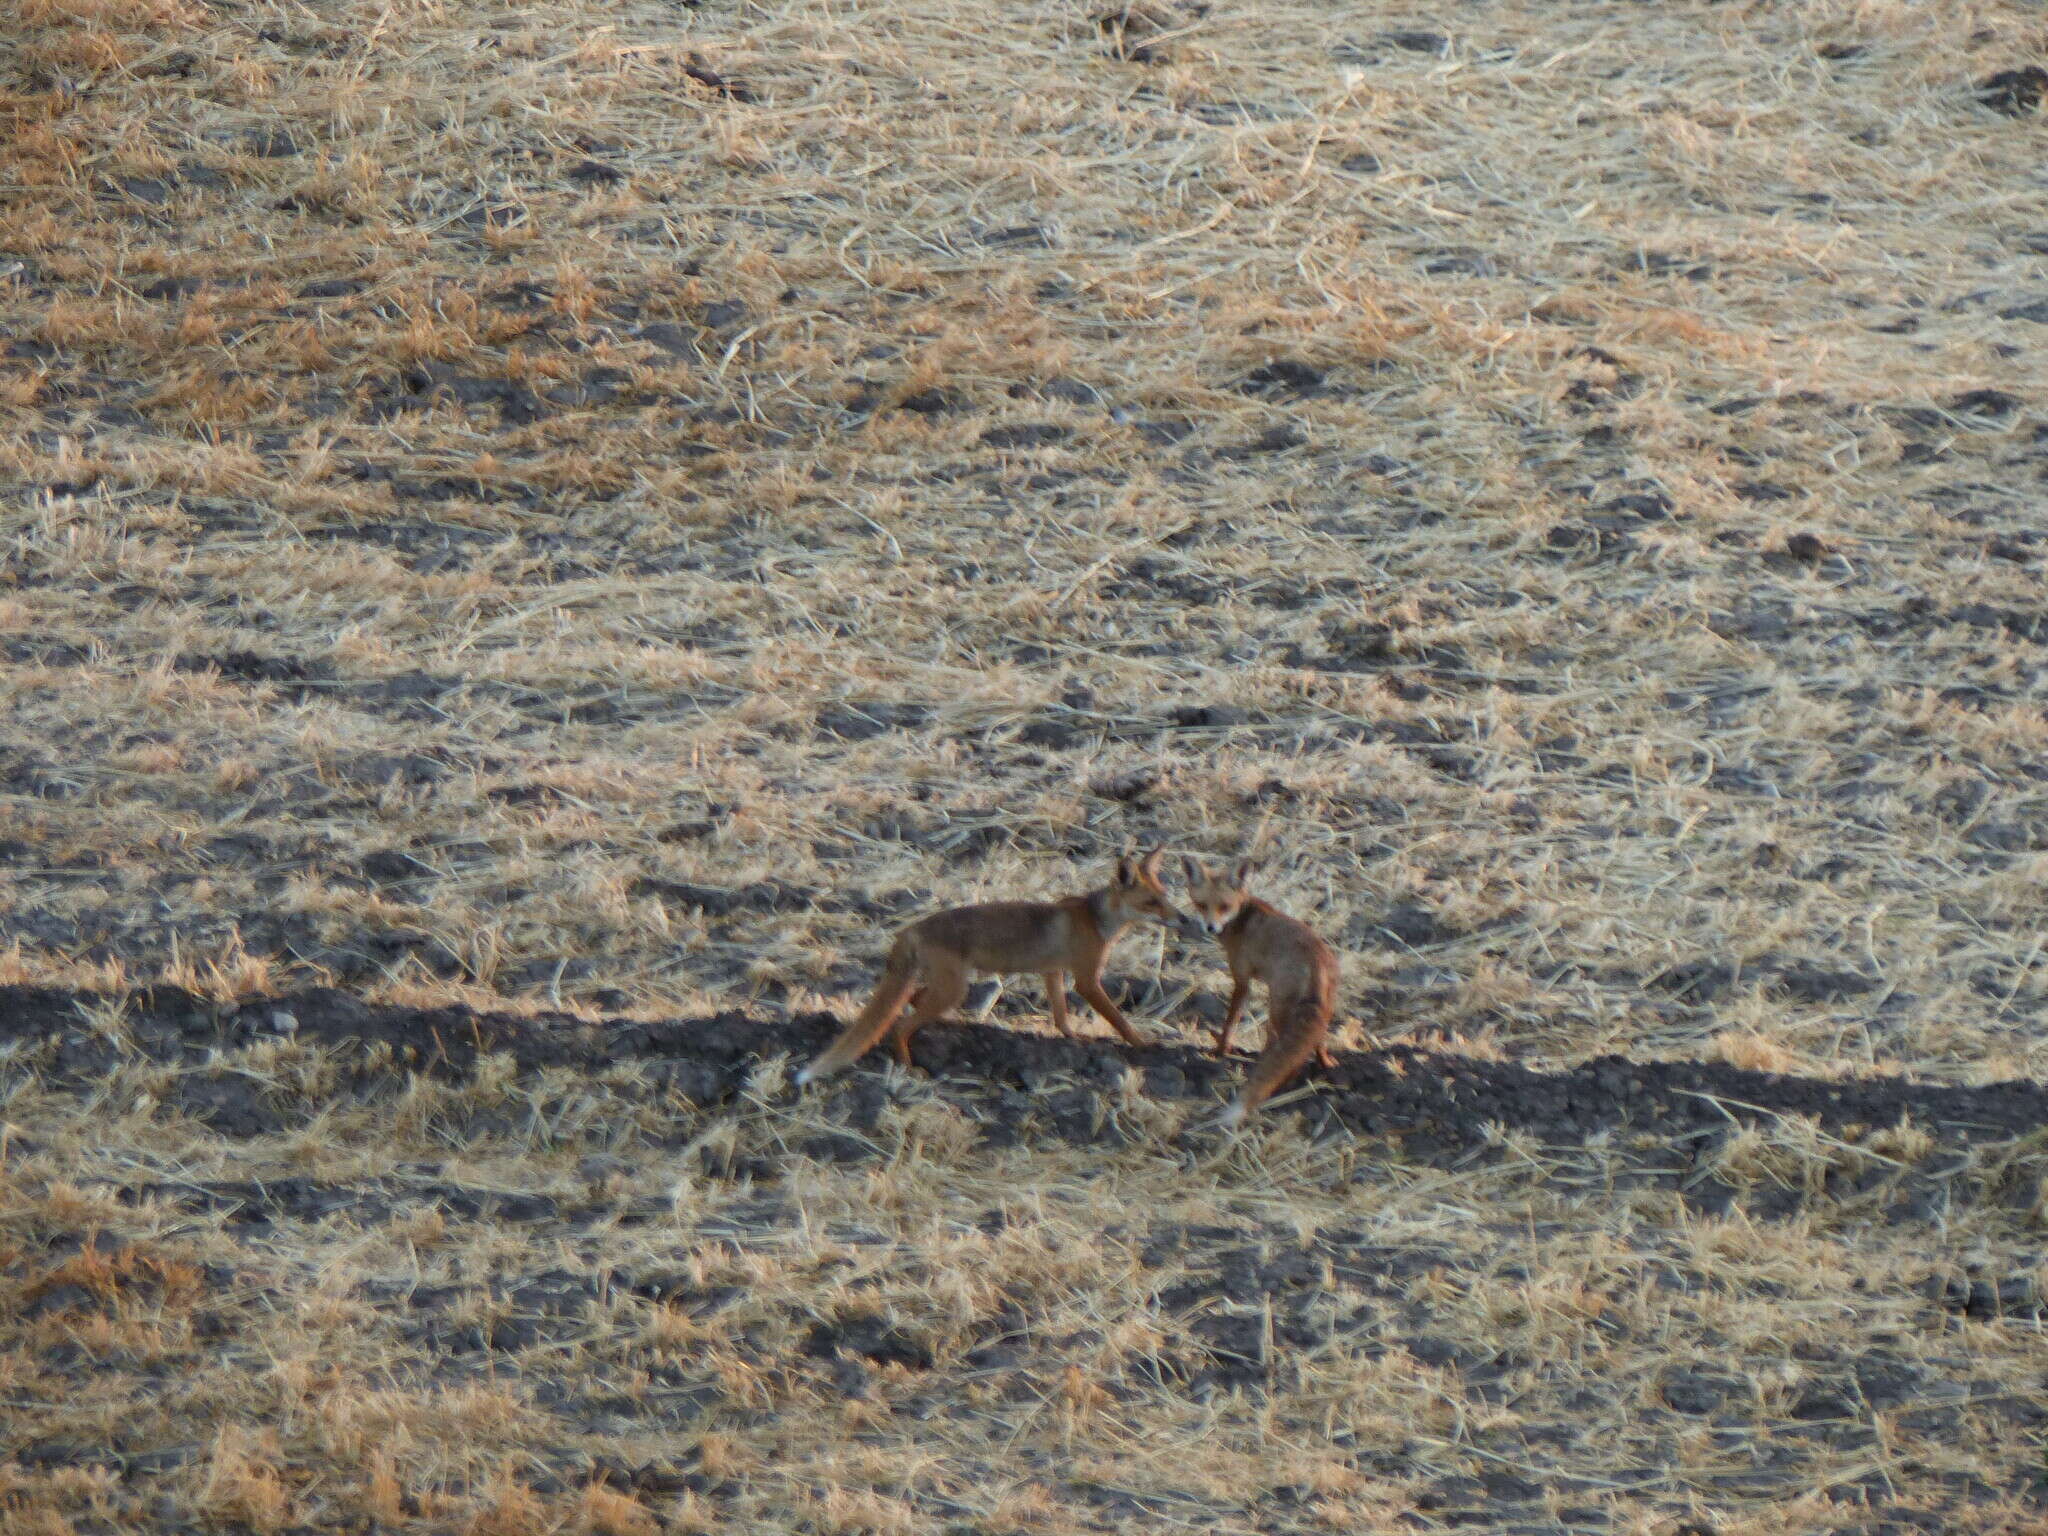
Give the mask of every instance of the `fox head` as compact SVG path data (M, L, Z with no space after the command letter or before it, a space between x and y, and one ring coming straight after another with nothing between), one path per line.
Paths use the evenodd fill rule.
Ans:
M1206 932L1212 935L1219 934L1238 914L1250 898L1246 885L1253 871L1252 862L1245 860L1226 870L1208 870L1192 858L1184 858L1183 864L1187 882L1187 901L1191 912Z
M1135 915L1168 921L1177 915L1159 875L1158 866L1165 850L1156 849L1142 857L1124 856L1117 860L1112 888L1120 905Z

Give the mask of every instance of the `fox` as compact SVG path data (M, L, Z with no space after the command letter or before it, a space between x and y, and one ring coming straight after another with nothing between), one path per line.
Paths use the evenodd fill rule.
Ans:
M970 973L1004 975L1035 971L1044 978L1053 1023L1066 1038L1076 1038L1068 1016L1066 988L1069 975L1081 996L1127 1043L1135 1047L1148 1045L1102 988L1101 977L1111 945L1125 928L1142 918L1164 922L1179 917L1158 874L1164 849L1119 858L1107 885L1054 902L1008 901L959 906L939 911L908 926L895 939L871 1001L824 1052L795 1076L799 1089L840 1070L861 1057L888 1033L896 1060L909 1066L911 1039L922 1027L957 1007L967 992ZM912 1011L897 1024L898 1015L914 1000Z
M1234 984L1216 1044L1217 1055L1227 1056L1232 1035L1255 981L1266 984L1268 1003L1267 1042L1242 1089L1216 1122L1220 1130L1232 1130L1315 1057L1327 1069L1337 1065L1327 1043L1339 978L1335 952L1305 924L1249 893L1247 885L1255 870L1250 861L1241 861L1228 871L1210 871L1192 858L1184 858L1188 907L1203 929L1221 942Z

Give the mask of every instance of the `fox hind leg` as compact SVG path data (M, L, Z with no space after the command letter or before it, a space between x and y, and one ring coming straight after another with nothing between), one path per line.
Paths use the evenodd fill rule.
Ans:
M892 1049L900 1064L910 1066L910 1043L915 1033L925 1025L957 1008L966 996L969 978L965 967L954 961L942 961L932 966L930 975L913 1011L897 1024L891 1038Z

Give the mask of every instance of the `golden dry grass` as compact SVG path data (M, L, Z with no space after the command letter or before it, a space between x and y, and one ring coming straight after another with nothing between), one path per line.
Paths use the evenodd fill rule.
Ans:
M1792 1121L1731 1136L1710 1167L1731 1189L1805 1192L1790 1219L1705 1215L1645 1173L1672 1150L1555 1152L1515 1137L1481 1167L1433 1168L1380 1143L1311 1145L1276 1121L1233 1147L1175 1148L1171 1109L1127 1096L1122 1145L1072 1147L1041 1135L992 1151L959 1106L920 1081L793 1106L757 1095L709 1112L573 1074L433 1084L366 1106L308 1093L312 1124L256 1143L229 1141L149 1103L162 1075L135 1061L86 1100L17 1079L4 1113L42 1139L10 1150L0 1222L10 1426L0 1511L53 1529L337 1530L1074 1532L1164 1523L1235 1532L1470 1527L1532 1531L1862 1531L1930 1518L1972 1532L2039 1529L2039 1213L1960 1193L1996 1170L1954 1162L1910 1129L1847 1142ZM1835 1179L1871 1167L1916 1170L1957 1189L1935 1244L1924 1226L1874 1221ZM2011 1317L1962 1304L1958 1275L2009 1298ZM235 1070L288 1081L289 1045ZM2036 1187L2044 1167L2036 1145L2014 1161Z
M1265 891L1345 951L1347 1043L1401 1031L1545 1064L1619 1051L1828 1075L2044 1076L2042 685L2048 118L1987 109L1977 83L2041 58L2041 18L2021 4L1474 4L1451 14L1304 4L1050 5L255 3L18 0L0 79L0 927L7 979L259 991L310 972L398 1002L541 1003L653 1015L848 1003L894 914L934 900L1071 889L1129 836L1266 859ZM1099 1521L1356 1528L1410 1517L1431 1480L1481 1469L1489 1412L1404 1355L1344 1353L1269 1400L1101 1395L1165 1323L1110 1224L1237 1203L1307 1230L1362 1225L1460 1252L1477 1279L1403 1295L1450 1335L1581 1368L1588 1403L1546 1379L1541 1416L1602 1427L1580 1475L1655 1462L1663 1482L1588 1493L1609 1529L1819 1530L1850 1521L1832 1477L1938 1504L1965 1471L1994 1492L1955 1518L1998 1529L2037 1449L2026 1415L1815 1450L1802 1504L1687 1479L1781 1440L1808 1344L1886 1330L1935 1377L2035 1392L2043 1362L2019 1324L1937 1324L1911 1287L1949 1244L2024 1268L2027 1221L1989 1210L1899 1233L1702 1222L1595 1188L1571 1195L1299 1150L1189 1169L1160 1153L966 1152L909 1138L883 1172L800 1169L792 1233L691 1260L764 1292L753 1354L714 1348L728 1328L621 1303L594 1326L629 1397L705 1347L724 1403L704 1426L648 1430L646 1456L686 1441L746 1503L684 1489L636 1499L537 1470L542 1448L614 1440L518 1381L445 1382L354 1288L362 1277L546 1270L559 1232L303 1223L255 1264L218 1217L104 1207L91 1182L237 1178L250 1154L132 1098L84 1105L26 1087L6 1114L48 1144L4 1175L21 1299L61 1260L28 1242L109 1222L153 1246L89 1285L105 1400L37 1361L72 1324L30 1318L4 1357L41 1436L89 1437L151 1411L150 1445L191 1445L160 1495L203 1528L579 1529L1059 1530ZM1045 1327L1028 1401L958 1427L905 1380L847 1402L787 1361L801 1314L866 1275L956 1369L996 1279L1018 1264ZM550 1143L450 1147L423 1104L325 1117L253 1163L360 1179L431 1159L519 1190L570 1177ZM153 1518L133 1479L63 1462L1 1474L0 1509L50 1533ZM1742 1422L1674 1439L1644 1383L1688 1354L1753 1374ZM1187 1027L1218 979L1212 955L1148 938L1119 953L1147 1014ZM179 1264L234 1263L264 1348L191 1353ZM699 1241L729 1185L574 1253L579 1275ZM1716 1289L1700 1307L1649 1279L1658 1242ZM1031 1190L1019 1236L940 1236ZM1823 1154L1735 1148L1743 1177L1777 1178ZM664 1192L692 1165L672 1148L630 1174ZM142 1411L132 1393L170 1372L186 1395ZM1141 1513L1077 1493L1078 1480L1150 1499ZM1620 1312L1628 1340L1605 1355L1590 1321Z
M35 10L11 78L3 303L11 346L9 707L22 754L6 813L36 850L7 893L37 954L215 961L234 945L288 957L400 930L343 974L360 983L421 952L445 981L665 1010L853 985L876 944L872 913L785 909L707 927L637 882L788 883L952 894L1061 886L1125 832L1269 852L1275 893L1316 912L1396 1014L1552 1056L1611 1046L1696 1053L1732 1027L1803 1061L1991 1075L2036 1070L2035 643L2014 636L2040 599L2025 506L2040 480L2038 323L2003 319L2038 282L2041 123L1977 106L1968 87L2029 40L2017 10L1962 25L1908 6L1487 8L1430 52L1389 13L1332 21L1316 6L1189 12L1143 66L1114 59L1084 8L1024 6L967 19L938 4L883 12L449 7L303 12L128 5ZM1882 979L1847 1008L1798 1006L1739 981L1711 1028L1643 993L1643 977L1695 960L1812 964ZM1430 971L1389 964L1370 927L1403 899L1465 934ZM414 851L442 877L428 889L364 889L355 859L386 846ZM833 723L873 702L925 711L870 740L841 742ZM222 656L285 665L286 690L185 669ZM1254 729L1173 729L1173 710L1250 710ZM1058 429L1049 447L986 447L1015 428ZM381 785L406 756L432 786Z

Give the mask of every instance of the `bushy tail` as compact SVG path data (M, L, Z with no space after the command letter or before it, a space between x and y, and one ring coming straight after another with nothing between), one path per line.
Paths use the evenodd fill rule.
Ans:
M1269 1028L1269 1039L1240 1092L1218 1122L1225 1128L1235 1127L1322 1052L1327 1038L1331 1011L1312 998L1303 1002L1284 1020L1275 1020Z
M889 954L875 992L865 1008L818 1058L799 1072L795 1081L799 1088L840 1070L866 1053L884 1036L916 989L916 967L914 947L908 937L899 937Z

